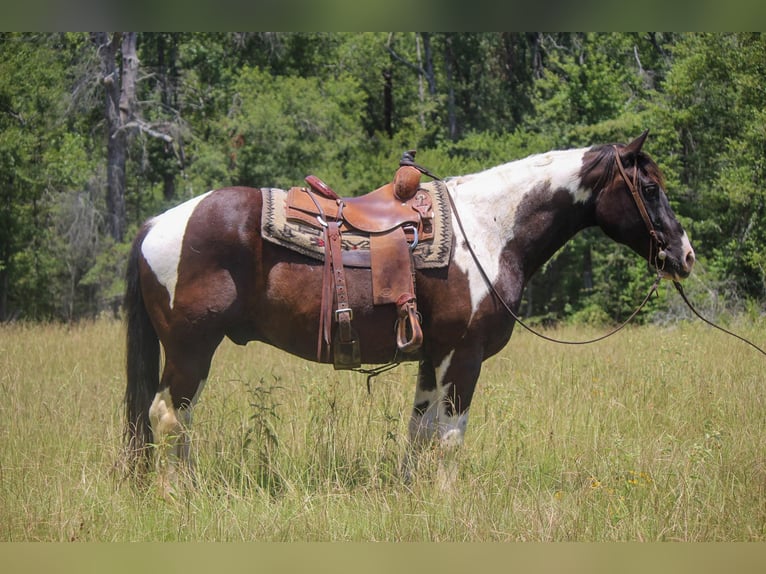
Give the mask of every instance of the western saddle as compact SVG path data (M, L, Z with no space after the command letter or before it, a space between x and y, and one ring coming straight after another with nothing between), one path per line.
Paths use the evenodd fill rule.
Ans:
M343 233L352 231L369 235L370 245L369 264L358 264L371 269L373 305L395 304L397 309L396 336L397 348L403 353L412 353L422 346L423 336L417 311L412 252L419 242L433 239L433 212L431 195L420 188L421 169L414 163L414 150L404 153L392 182L360 197L342 198L317 176L309 175L305 179L309 187L293 187L287 194L287 218L322 230L325 251L320 323L317 347L317 360L329 359L329 347L333 348L333 363L336 369L352 369L362 366L358 335L352 327L353 313L347 291L341 238ZM337 325L334 342L332 336L334 321Z

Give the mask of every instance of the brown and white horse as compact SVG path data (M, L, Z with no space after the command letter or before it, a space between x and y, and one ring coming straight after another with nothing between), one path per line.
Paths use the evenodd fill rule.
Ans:
M447 188L474 255L468 250L464 236L456 229L451 260L446 268L416 271L417 298L424 338L421 350L408 359L420 361L409 428L411 451L434 440L449 447L463 442L471 402L484 360L501 350L509 340L515 323L498 296L512 309L518 309L525 285L536 270L581 229L598 225L609 237L628 246L655 266L662 277L679 281L689 275L695 258L688 237L669 206L660 169L642 149L646 132L630 143L548 152L472 174L446 179ZM262 193L260 189L233 187L207 192L145 222L134 242L127 273L127 383L126 398L128 447L136 464L157 452L159 477L163 490L170 491L178 464L188 459L190 414L209 373L212 357L225 336L239 344L258 340L308 360L315 360L323 275L321 262L265 240L261 236ZM346 279L364 364L386 364L397 354L391 326L397 321L394 305L373 306L368 270L347 268ZM160 377L160 343L165 354Z

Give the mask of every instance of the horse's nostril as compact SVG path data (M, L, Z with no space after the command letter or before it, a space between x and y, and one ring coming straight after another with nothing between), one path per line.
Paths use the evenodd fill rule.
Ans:
M685 261L685 270L690 271L693 266L695 262L695 255L693 250L691 250L686 254Z

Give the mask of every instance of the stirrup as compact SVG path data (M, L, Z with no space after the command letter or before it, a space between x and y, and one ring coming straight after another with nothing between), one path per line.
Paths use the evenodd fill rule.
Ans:
M418 315L415 298L410 296L403 296L400 300L405 299L402 303L397 302L399 313L399 317L397 322L396 335L397 346L400 351L404 353L411 353L418 350L422 346L423 338L423 334ZM408 330L410 334L408 338Z

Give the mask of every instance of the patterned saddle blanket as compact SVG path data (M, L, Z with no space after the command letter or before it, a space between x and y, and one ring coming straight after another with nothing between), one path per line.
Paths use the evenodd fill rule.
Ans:
M262 188L263 204L261 231L264 239L321 261L325 258L326 249L322 228L288 217L287 212L288 191L275 188ZM413 262L416 269L447 267L450 260L453 238L450 205L445 184L441 181L431 181L420 185L419 191L428 193L432 199L433 212L432 229L434 238L418 242L412 253ZM342 233L342 253L344 266L353 267L370 267L370 233L353 230L349 230Z

